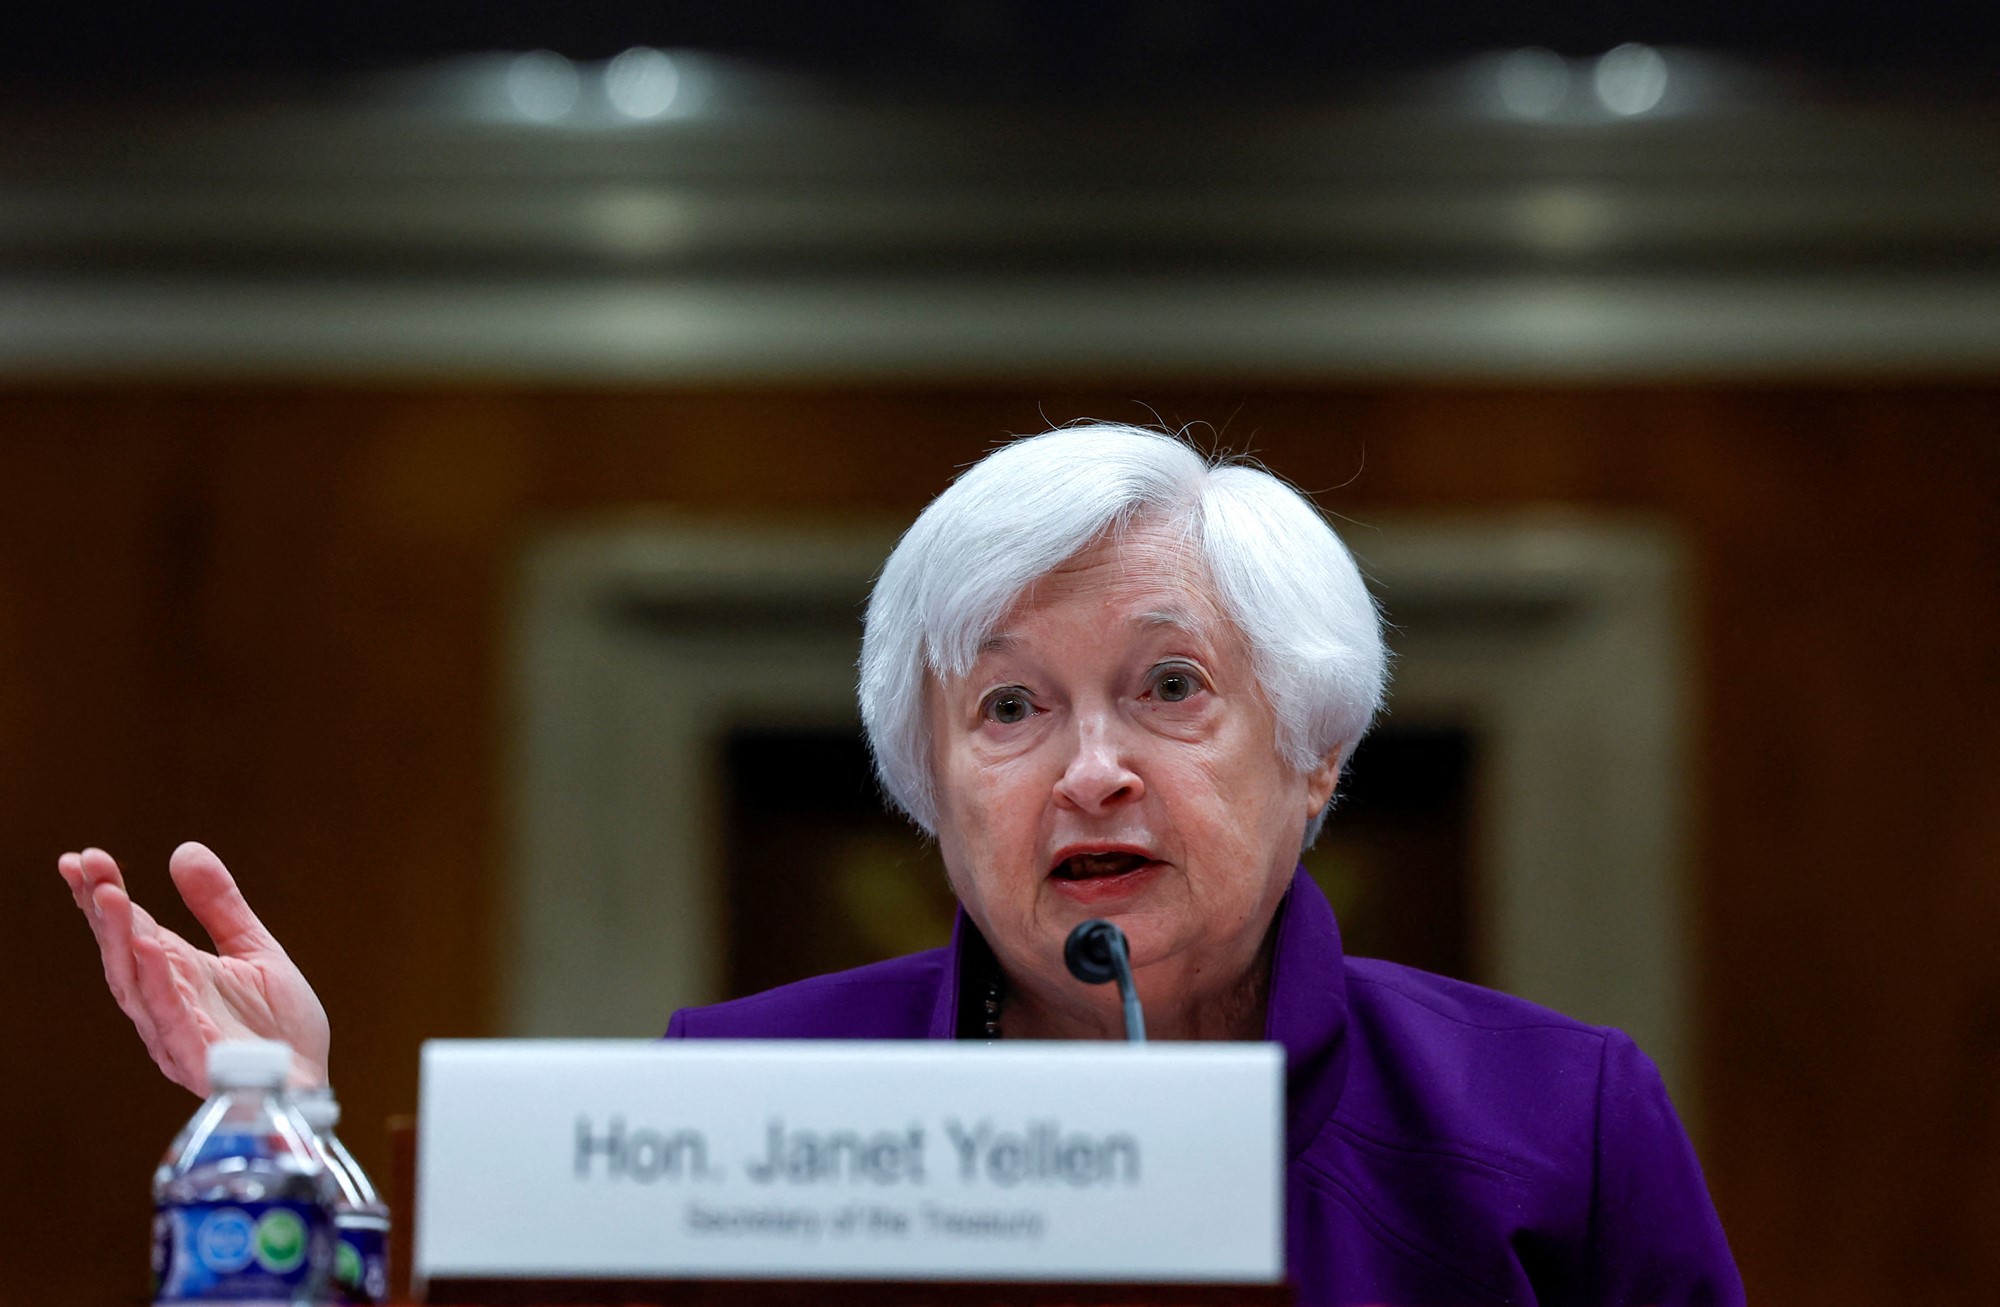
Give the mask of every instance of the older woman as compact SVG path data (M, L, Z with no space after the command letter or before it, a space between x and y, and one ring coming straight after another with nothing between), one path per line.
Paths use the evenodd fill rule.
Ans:
M669 1037L1107 1038L1119 1029L1116 994L1069 978L1060 955L1070 929L1095 916L1124 927L1152 1034L1169 1039L1275 1039L1288 1049L1288 1262L1302 1302L1732 1303L1743 1294L1693 1156L1652 1066L1627 1038L1494 993L1391 965L1343 957L1331 908L1296 863L1326 817L1342 767L1379 706L1386 670L1378 617L1351 557L1309 502L1257 467L1208 461L1176 438L1130 428L1088 425L1012 443L973 467L926 509L889 558L868 607L860 675L861 712L888 799L937 840L962 910L949 947L674 1015ZM217 944L211 956L159 928L125 896L116 866L99 850L62 858L62 873L97 934L111 988L166 1074L199 1093L206 1043L239 1032L284 1037L298 1050L300 1080L324 1078L329 1035L319 1003L207 849L186 844L172 858L173 879Z

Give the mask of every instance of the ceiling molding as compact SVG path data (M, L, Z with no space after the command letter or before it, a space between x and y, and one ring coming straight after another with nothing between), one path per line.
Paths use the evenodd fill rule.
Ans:
M691 59L685 80L708 88L684 110L642 123L521 121L494 109L490 60L326 91L153 104L0 105L0 371L12 377L78 375L571 378L616 381L1187 373L1284 376L1549 377L1988 372L2000 365L2000 116L1988 102L1815 99L1773 78L1674 54L1689 96L1629 121L1577 110L1531 122L1496 113L1479 63L1333 101L1223 100L1128 109L870 100L838 87L783 84Z

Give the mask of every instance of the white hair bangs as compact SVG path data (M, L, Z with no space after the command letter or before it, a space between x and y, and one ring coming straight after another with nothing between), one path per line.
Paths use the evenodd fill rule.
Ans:
M936 807L925 699L925 672L946 678L969 672L983 644L1027 588L1099 539L1140 516L1198 542L1223 609L1249 641L1259 681L1279 723L1276 746L1288 764L1303 772L1336 751L1349 755L1379 708L1386 680L1386 657L1377 610L1350 555L1310 501L1269 473L1244 463L1213 463L1177 436L1121 425L1091 423L1010 442L967 470L920 515L887 560L867 606L860 664L859 705L879 778L889 801L934 835ZM1305 832L1308 845L1325 819L1322 812Z

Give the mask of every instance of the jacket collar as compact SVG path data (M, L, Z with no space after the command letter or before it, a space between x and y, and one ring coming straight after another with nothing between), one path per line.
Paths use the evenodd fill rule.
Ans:
M1345 1086L1351 1047L1348 1037L1348 1002L1343 951L1333 910L1317 883L1301 867L1295 870L1292 886L1279 910L1264 1038L1285 1045L1287 1057L1287 1153L1293 1158L1301 1154L1319 1133L1338 1104Z
M1334 912L1321 890L1301 866L1278 910L1265 1038L1285 1046L1287 1063L1287 1154L1296 1157L1313 1141L1337 1106L1345 1084L1349 1053L1344 957ZM961 1029L963 978L984 976L992 965L990 950L962 908L958 912L927 1035L932 1039L954 1039Z
M961 991L982 985L981 977L988 976L997 965L982 935L961 906L956 913L952 935L926 1037L935 1040L955 1040L963 1028Z

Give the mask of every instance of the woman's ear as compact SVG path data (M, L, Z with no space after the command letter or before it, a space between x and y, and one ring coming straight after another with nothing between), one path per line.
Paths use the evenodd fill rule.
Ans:
M1343 747L1329 753L1310 769L1305 777L1309 820L1324 810L1333 797L1347 752Z

